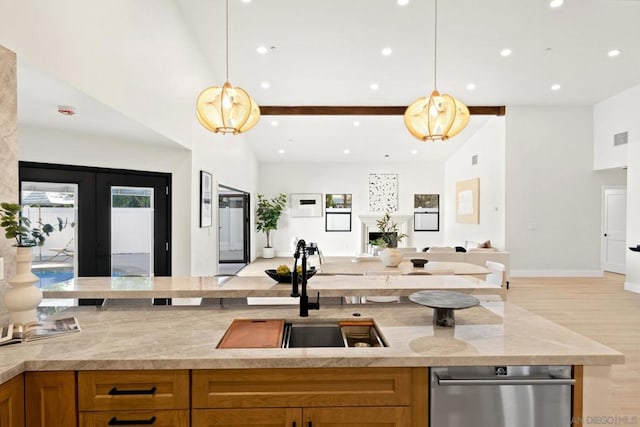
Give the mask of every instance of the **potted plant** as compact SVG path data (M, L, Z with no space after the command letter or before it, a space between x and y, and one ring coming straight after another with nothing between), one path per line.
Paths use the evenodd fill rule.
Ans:
M266 245L263 249L263 258L274 258L274 251L271 245L270 238L270 233L277 229L277 223L286 205L286 195L281 193L276 197L269 199L265 198L262 194L257 194L258 200L256 215L256 230L266 233Z
M16 274L9 280L10 288L5 292L4 301L5 305L11 314L10 319L11 323L24 323L36 320L36 308L42 300L42 291L34 285L40 280L31 272L32 252L32 247L43 245L46 239L56 229L51 225L40 222L32 223L29 219L21 215L21 208L19 204L3 202L0 206L0 225L4 230L4 234L7 239L14 239L17 248L16 261ZM60 231L66 226L66 222L58 217L58 227Z
M379 231L383 234L375 242L378 247L384 248L380 253L381 260L385 266L395 267L399 265L402 260L402 253L396 249L399 242L408 235L400 232L398 224L392 220L389 212L385 212L382 218L376 221Z

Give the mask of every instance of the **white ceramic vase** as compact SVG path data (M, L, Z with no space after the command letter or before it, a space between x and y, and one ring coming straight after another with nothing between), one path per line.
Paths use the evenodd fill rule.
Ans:
M403 257L401 252L395 248L386 248L380 253L380 257L383 264L387 267L397 267L402 261Z
M262 257L266 259L269 259L274 258L274 249L271 247L264 247L262 251Z
M31 272L32 260L32 247L18 247L16 257L16 274L12 278L8 280L10 287L5 293L4 302L6 307L10 313L10 322L15 323L25 323L37 320L36 309L42 300L42 292L36 285L40 279Z

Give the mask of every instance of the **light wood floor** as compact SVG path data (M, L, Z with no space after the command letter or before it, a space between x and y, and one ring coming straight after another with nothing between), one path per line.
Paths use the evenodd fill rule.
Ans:
M625 354L626 361L625 365L614 365L612 372L613 384L611 399L611 413L601 415L614 416L634 416L638 418L634 424L640 425L640 294L624 291L624 282L625 276L607 273L604 278L511 278L508 294L509 301L615 349Z

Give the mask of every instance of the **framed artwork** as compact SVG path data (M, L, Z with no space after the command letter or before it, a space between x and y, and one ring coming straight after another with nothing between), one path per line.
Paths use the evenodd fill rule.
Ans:
M414 194L414 231L439 231L439 194Z
M468 180L456 182L456 223L479 224L479 178L476 178Z
M325 231L330 232L351 232L352 207L352 194L325 194Z
M213 187L213 183L212 174L204 171L200 171L200 228L211 227L212 223L212 199L213 195L212 191Z
M394 173L369 173L369 211L374 212L395 212L398 208L398 175Z
M322 193L292 193L290 196L290 201L291 205L290 214L291 217L322 217Z

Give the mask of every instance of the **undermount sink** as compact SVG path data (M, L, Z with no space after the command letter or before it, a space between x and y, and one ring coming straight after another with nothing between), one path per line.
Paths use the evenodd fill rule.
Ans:
M331 347L335 348L358 347L385 347L386 345L372 319L342 320L333 319L306 321L274 319L235 319L216 347L221 348L310 348Z
M345 347L345 342L343 338L341 327L337 323L333 324L328 324L302 323L298 324L294 323L286 323L284 332L283 345L284 348L330 347Z
M283 348L345 347L384 347L386 345L374 324L372 320L359 320L353 321L303 322L287 322L284 327Z

